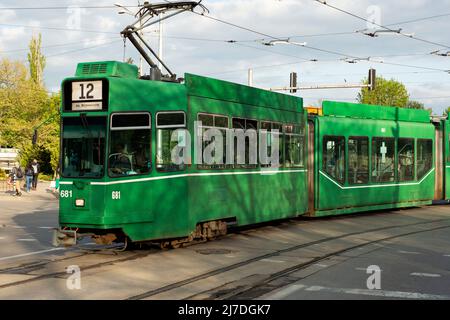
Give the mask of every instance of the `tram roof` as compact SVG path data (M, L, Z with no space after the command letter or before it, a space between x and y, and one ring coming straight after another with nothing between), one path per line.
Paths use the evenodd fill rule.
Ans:
M327 101L323 101L322 106L324 116L346 117L353 118L401 121L413 122L430 123L430 115L427 110L413 109L385 106L363 104L343 102Z
M262 107L273 108L290 111L300 112L304 112L303 107L303 99L298 97L293 96L270 91L244 85L225 81L201 76L187 73L185 75L185 84L188 95L228 101Z

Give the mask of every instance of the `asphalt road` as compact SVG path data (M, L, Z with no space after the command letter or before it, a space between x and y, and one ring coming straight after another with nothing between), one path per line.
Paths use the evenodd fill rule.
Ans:
M52 229L57 226L58 201L46 184L39 184L39 190L18 198L0 192L0 299L298 299L450 299L450 205L444 205L320 219L294 219L236 232L217 240L174 250L143 249L117 253L88 251L77 248L54 248L51 243ZM67 269L75 266L80 269L81 285L75 289L69 285L71 274Z
M0 192L0 264L28 255L33 256L37 252L49 250L55 251L51 244L52 238L52 228L57 227L58 211L58 201L56 197L49 188L49 183L45 182L40 182L38 186L37 190L30 193L22 191L23 195L20 197L13 196L13 192Z
M291 284L261 297L265 299L278 299L298 300L321 299L444 299L450 299L450 229L441 229L411 235L361 248L335 256L316 264L305 270L290 275L300 279ZM378 284L375 279L375 274L379 275ZM380 269L370 268L374 265Z

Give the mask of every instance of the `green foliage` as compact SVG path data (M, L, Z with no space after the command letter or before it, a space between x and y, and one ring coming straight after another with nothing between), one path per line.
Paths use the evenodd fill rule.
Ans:
M28 60L29 64L31 80L36 84L40 86L43 84L43 71L46 64L46 60L44 56L41 51L41 43L42 41L41 34L39 34L38 38L32 37L29 46Z
M12 146L19 149L20 163L24 165L35 157L40 161L42 171L50 174L58 167L59 149L59 108L61 99L59 94L49 95L39 79L38 67L43 69L45 65L45 59L40 52L41 38L33 39L30 44L30 52L29 56L30 67L29 71L24 63L5 59L0 60L0 145ZM38 129L38 139L36 147L32 145L32 138L35 127Z
M405 86L401 83L393 79L387 80L380 76L376 78L376 85L375 90L369 92L368 88L362 88L361 92L358 95L357 100L361 103L366 104L379 105L390 106L403 107L407 107L409 99L409 96ZM366 84L369 82L365 79L364 83Z
M423 109L421 110L425 109L425 108L424 104L417 101L412 100L408 101L408 102L406 107L410 109Z
M449 115L450 113L450 106L448 107L444 110L443 115Z
M46 146L42 145L26 145L20 152L20 163L22 167L26 167L28 163L29 163L35 159L40 163L40 171L45 174L52 174L53 172L51 161L51 152Z

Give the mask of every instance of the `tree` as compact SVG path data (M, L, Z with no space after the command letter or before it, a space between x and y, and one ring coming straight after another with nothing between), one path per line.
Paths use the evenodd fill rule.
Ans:
M43 86L43 71L46 64L46 60L44 56L41 51L41 33L37 38L33 36L30 42L29 47L28 59L29 65L30 75L33 82L38 85Z
M424 104L417 101L412 100L408 101L408 102L406 107L410 109L423 109L421 110L425 109L425 108Z
M21 62L2 59L0 62L0 145L12 146L20 150L20 161L22 166L34 158L39 159L43 167L43 172L49 174L57 168L59 155L59 117L60 93L49 96L45 89L41 84L37 84L31 77L25 64ZM33 128L40 126L38 144L32 145Z
M444 110L443 115L449 115L450 113L450 106L448 107Z
M402 107L407 107L409 96L405 86L401 83L393 79L389 80L384 79L384 78L380 76L376 78L376 87L374 91L369 91L368 88L362 88L361 92L358 95L357 99L360 103L367 104L380 105ZM363 83L368 84L367 78Z

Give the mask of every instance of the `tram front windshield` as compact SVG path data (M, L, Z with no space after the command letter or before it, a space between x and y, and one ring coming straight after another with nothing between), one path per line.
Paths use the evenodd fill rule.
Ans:
M83 116L81 117L68 117L63 119L62 136L62 176L74 178L101 178L104 174L105 143L106 131L106 117L89 117Z

